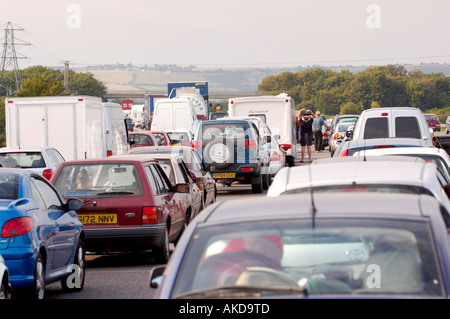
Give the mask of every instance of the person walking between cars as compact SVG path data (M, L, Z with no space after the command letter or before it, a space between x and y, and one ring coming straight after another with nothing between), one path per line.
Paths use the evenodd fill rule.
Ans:
M322 131L324 125L329 130L329 126L325 123L324 119L320 115L320 111L316 111L315 117L313 121L314 136L314 140L315 148L316 152L321 152L322 148Z
M311 162L311 149L313 133L313 121L315 116L313 112L304 108L302 108L299 113L300 119L299 118L300 126L300 133L301 155L301 162L303 162L306 148L308 153L309 162ZM311 116L309 118L308 112Z

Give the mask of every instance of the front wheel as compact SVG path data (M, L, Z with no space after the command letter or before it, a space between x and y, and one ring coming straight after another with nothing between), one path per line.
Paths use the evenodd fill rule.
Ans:
M75 253L74 260L74 268L72 274L62 280L61 281L61 285L63 290L67 292L80 292L84 288L85 278L85 254L81 240L77 246Z

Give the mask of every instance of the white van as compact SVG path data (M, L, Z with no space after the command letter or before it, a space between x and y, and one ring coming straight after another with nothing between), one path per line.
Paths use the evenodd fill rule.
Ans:
M254 116L262 118L270 129L273 135L278 139L278 143L287 150L286 157L286 161L289 166L294 166L297 152L296 139L295 108L295 103L293 98L284 93L274 96L260 96L237 98L232 98L228 100L228 109L229 117L248 116Z
M417 108L407 107L387 107L385 108L377 108L364 110L356 123L351 136L353 140L366 139L396 137L407 138L415 138L425 140L428 146L434 146L429 128L421 110Z
M104 132L106 137L106 156L108 157L114 155L122 155L127 154L130 148L128 141L128 133L126 124L125 120L126 116L123 111L121 105L116 103L102 103Z
M168 98L166 99L158 99L155 106L153 114L153 118L151 126L151 131L166 130L186 129L194 136L200 121L198 118L191 100L184 98Z

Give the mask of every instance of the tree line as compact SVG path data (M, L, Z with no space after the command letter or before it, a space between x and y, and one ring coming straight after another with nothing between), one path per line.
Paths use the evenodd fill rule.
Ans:
M27 68L20 71L22 86L14 95L20 97L47 96L76 95L85 95L103 97L107 90L106 85L94 78L93 74L88 72L84 73L78 73L69 69L69 80L68 91L64 86L64 71L45 67L40 65ZM0 105L0 146L4 146L6 138L5 133L5 106L6 91L1 88ZM5 81L4 84L7 87L14 83L8 82L15 78L14 71L6 71L3 77Z
M393 65L368 67L365 71L354 74L345 69L338 72L321 68L313 68L300 71L296 73L286 72L264 78L258 88L257 93L271 95L285 92L295 99L297 109L305 108L319 111L323 114L331 116L337 114L360 114L363 110L376 107L416 107L425 112L431 110L443 110L450 107L450 78L441 73L424 73L419 70L407 71L404 66Z

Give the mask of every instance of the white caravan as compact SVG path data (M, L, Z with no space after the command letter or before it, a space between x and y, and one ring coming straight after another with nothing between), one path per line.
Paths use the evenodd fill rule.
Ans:
M286 160L289 166L294 166L297 152L296 137L295 110L295 103L293 98L284 93L276 96L259 96L236 98L232 98L228 100L228 109L229 117L254 116L262 118L270 129L272 133L277 139L280 146L287 149Z
M7 147L19 148L24 147L44 147L48 146L56 148L66 160L101 158L121 152L128 149L126 128L122 109L120 108L121 115L114 111L104 110L101 98L88 96L53 96L49 97L13 97L5 99L6 141ZM117 143L114 149L108 146L108 136L115 136ZM117 122L111 122L115 115L122 117L122 126Z

